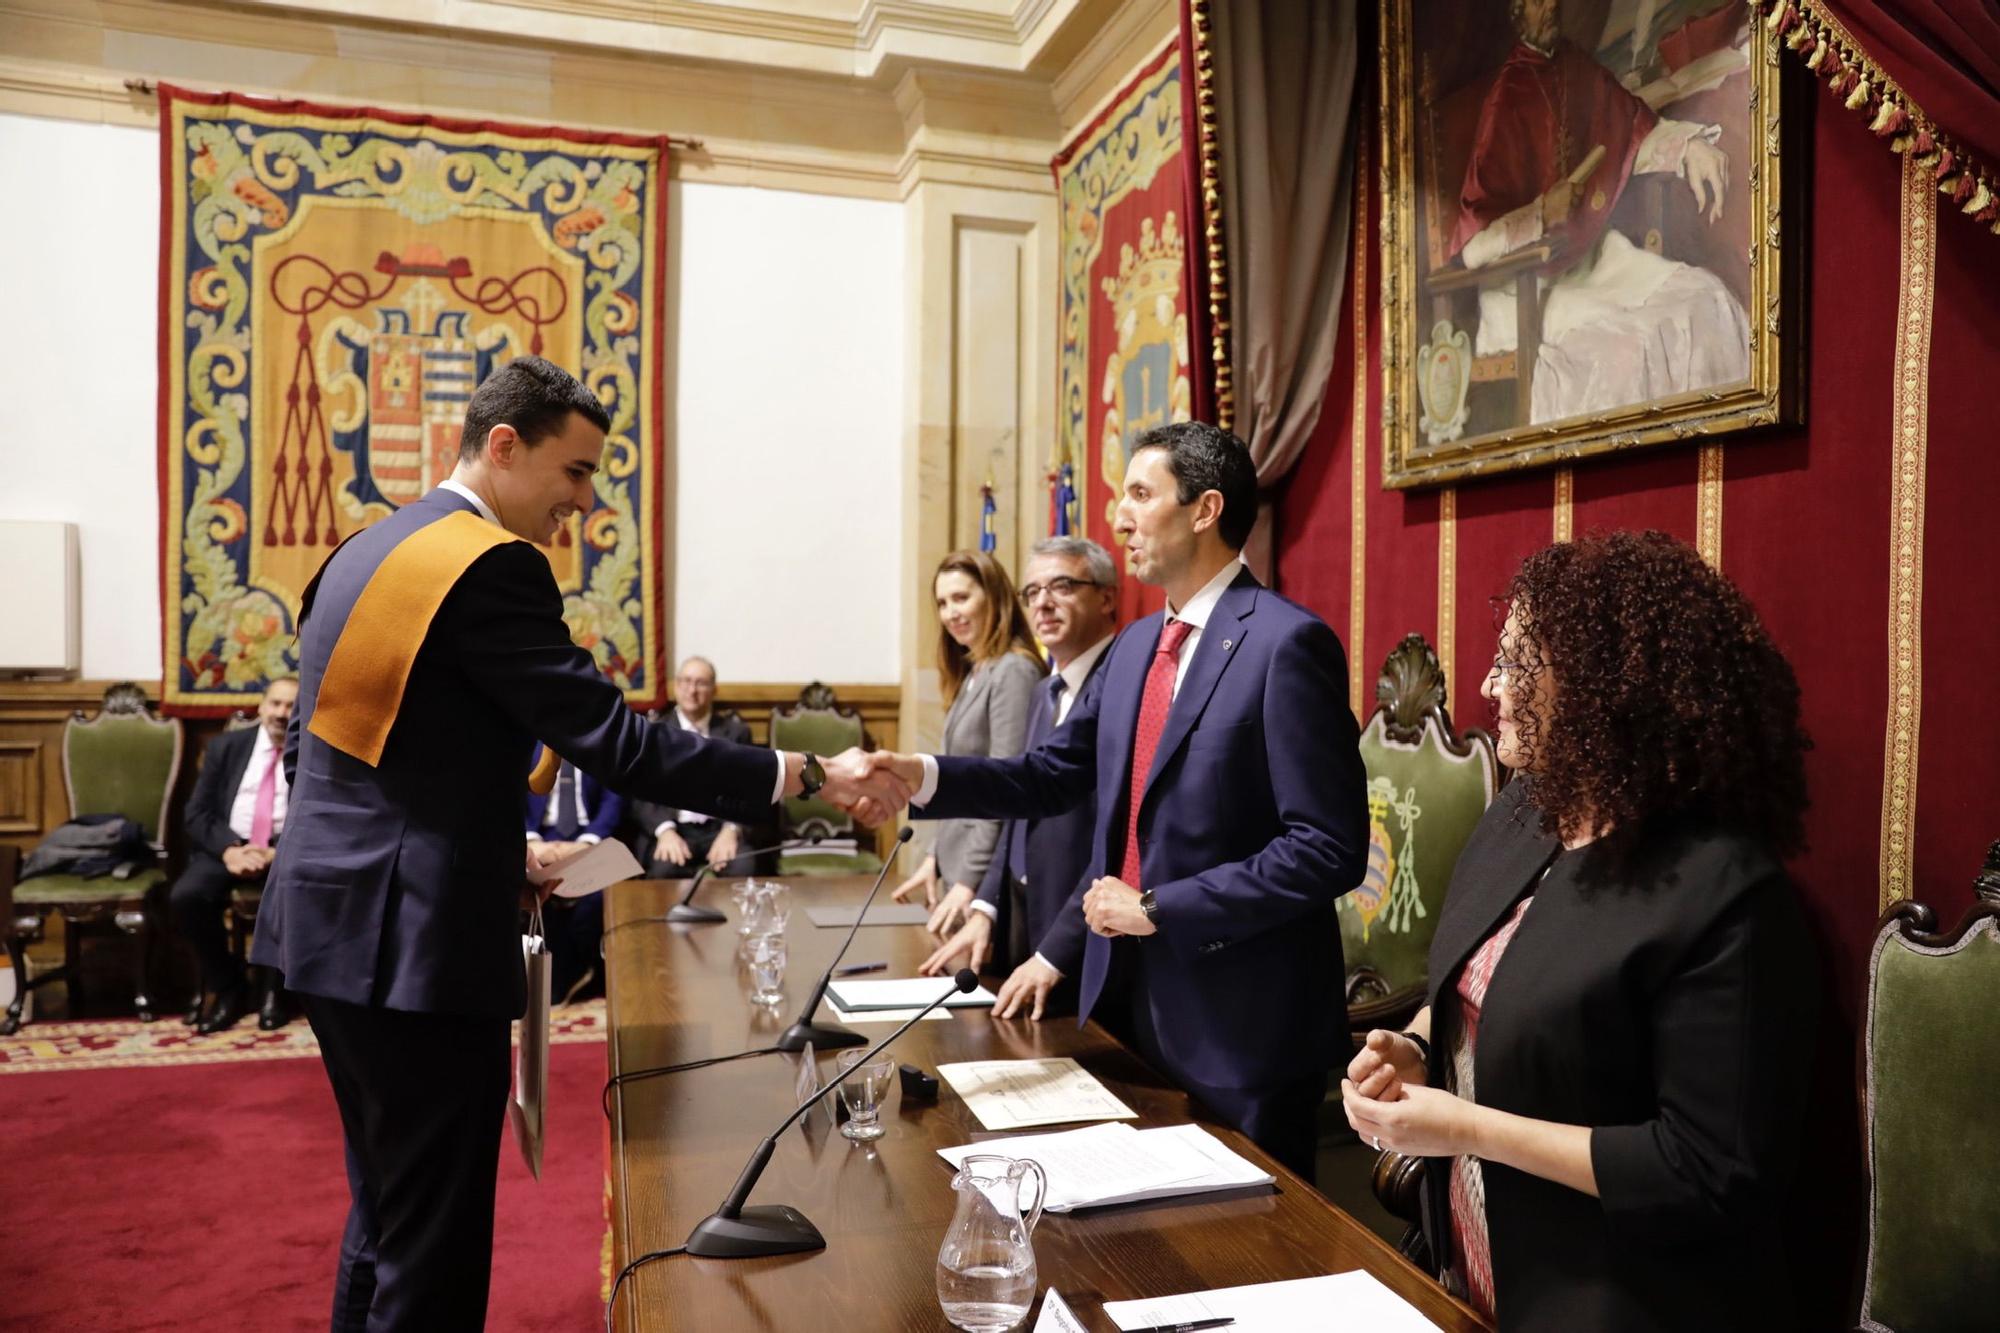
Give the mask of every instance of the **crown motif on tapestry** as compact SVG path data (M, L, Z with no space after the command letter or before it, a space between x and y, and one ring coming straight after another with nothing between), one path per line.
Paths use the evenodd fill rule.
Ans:
M1105 296L1111 299L1121 322L1130 311L1148 306L1164 297L1170 304L1177 299L1181 288L1184 256L1184 245L1176 214L1169 210L1157 230L1151 218L1142 219L1138 248L1129 244L1122 245L1117 278L1106 277L1101 281Z

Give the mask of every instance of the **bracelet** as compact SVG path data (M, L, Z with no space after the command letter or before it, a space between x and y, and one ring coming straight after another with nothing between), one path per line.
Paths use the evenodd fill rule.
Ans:
M1413 1031L1404 1030L1400 1035L1417 1046L1427 1069L1431 1061L1431 1047L1427 1039Z

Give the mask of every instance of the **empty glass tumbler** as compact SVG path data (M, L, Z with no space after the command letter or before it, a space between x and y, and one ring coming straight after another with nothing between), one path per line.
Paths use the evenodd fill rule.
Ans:
M780 933L762 933L750 937L747 944L747 958L752 980L751 1000L758 1005L775 1006L782 1002L784 995L783 989L787 960L786 937Z
M894 1061L888 1055L879 1055L865 1063L860 1062L867 1051L850 1050L841 1053L837 1062L842 1097L849 1116L841 1132L852 1140L867 1141L882 1137L885 1132L880 1119L881 1109L895 1071Z

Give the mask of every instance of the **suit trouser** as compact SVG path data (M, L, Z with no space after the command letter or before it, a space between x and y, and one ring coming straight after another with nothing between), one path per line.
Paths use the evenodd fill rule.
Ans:
M649 860L648 875L652 878L691 878L706 865L708 854L723 827L723 821L711 819L699 822L678 825L677 830L689 849L689 859L685 864L677 866L670 862L655 859ZM738 855L718 875L722 878L742 878L756 873L753 858ZM739 846L743 840L739 834Z
M484 1325L489 1286L499 1145L510 1078L510 1023L507 1019L397 1011L307 995L300 998L322 1052L343 1123L351 1204L341 1248L331 1325L335 1333L478 1330Z
M1317 1110L1326 1095L1326 1073L1322 1069L1269 1085L1248 1088L1215 1086L1191 1076L1164 1053L1156 1029L1144 970L1138 949L1129 949L1128 965L1122 969L1123 996L1109 1004L1100 1003L1104 1025L1148 1062L1224 1122L1232 1125L1308 1183L1316 1180Z
M219 858L204 850L191 851L184 873L172 884L168 894L170 912L178 933L187 941L198 959L202 987L215 994L242 984L245 975L242 963L231 953L224 919L234 887L256 883L233 876Z

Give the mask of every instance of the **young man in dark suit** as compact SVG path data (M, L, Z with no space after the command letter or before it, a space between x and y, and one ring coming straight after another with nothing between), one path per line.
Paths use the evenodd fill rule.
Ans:
M293 784L289 828L269 873L252 960L280 969L311 1020L343 1120L352 1200L335 1292L334 1329L478 1330L485 1318L500 1133L509 1082L509 1027L526 1003L519 911L524 893L523 812L531 756L538 740L614 790L745 819L785 796L815 790L877 818L898 784L858 778L858 763L709 742L642 720L570 637L544 545L571 516L589 511L610 419L596 397L559 367L524 356L498 369L470 396L456 471L441 487L353 536L332 554L305 594L299 642L301 689L284 759Z
M1063 813L1098 794L1089 887L1080 904L1090 930L1081 977L1081 1017L1098 1017L1159 1069L1293 1170L1311 1180L1315 1119L1329 1068L1344 1062L1349 1049L1335 899L1362 879L1367 843L1364 784L1341 644L1320 618L1262 587L1239 560L1256 514L1256 480L1247 449L1235 436L1203 423L1176 423L1149 430L1134 445L1115 522L1134 576L1165 591L1168 608L1122 631L1075 708L1045 743L1015 759L872 755L917 789L915 803L926 817L1043 817Z
M190 849L186 868L169 890L168 901L174 925L198 957L201 988L211 999L194 1023L199 1033L208 1034L231 1029L247 1011L250 990L243 966L231 953L224 919L235 887L262 884L286 821L288 786L281 762L285 732L300 687L296 677L272 679L258 704L257 725L224 732L210 742L183 817ZM269 1030L287 1021L280 988L274 986L259 1025Z
M943 975L965 963L982 970L990 957L1009 973L997 994L995 1017L1073 1015L1087 934L1080 901L1087 888L1097 802L1092 799L1058 816L1007 821L985 877L970 901L948 893L932 920L940 934L963 908L963 924L919 968L925 975ZM1021 596L1037 638L1049 655L1052 675L1036 686L1025 748L1034 749L1064 721L1103 662L1117 626L1117 571L1109 552L1085 537L1051 537L1036 544L1022 576Z

